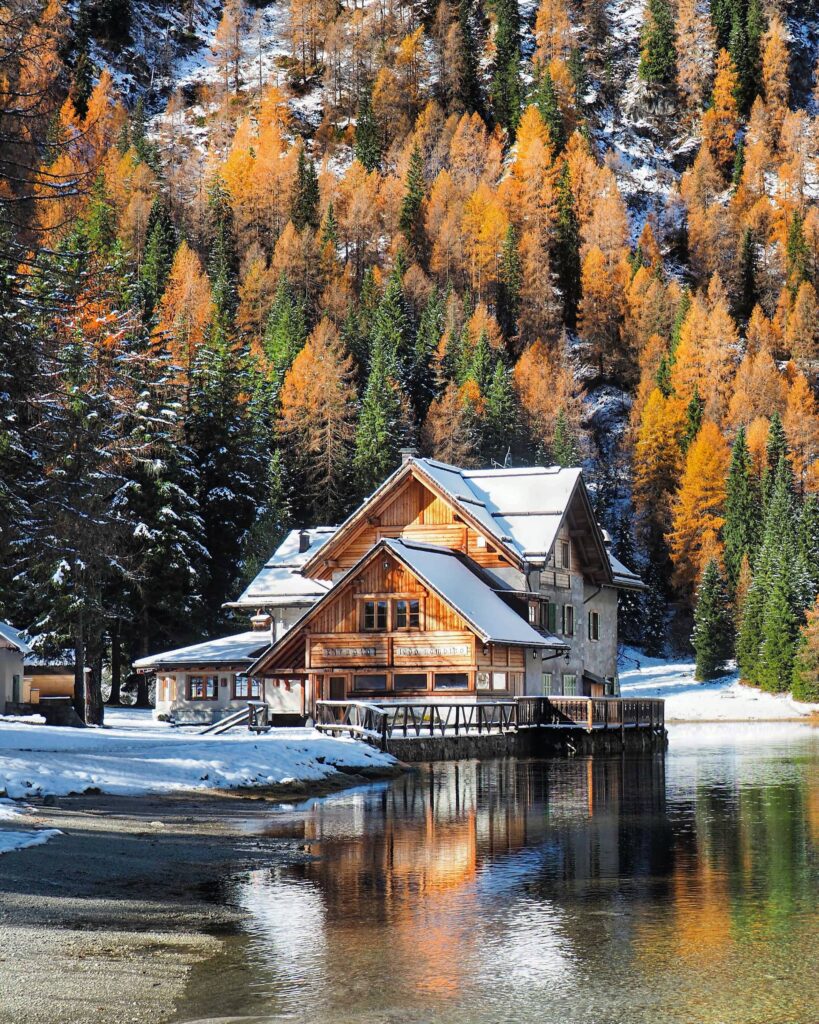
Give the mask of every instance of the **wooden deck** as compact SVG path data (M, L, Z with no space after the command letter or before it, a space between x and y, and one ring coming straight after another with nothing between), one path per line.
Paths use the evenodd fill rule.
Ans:
M660 699L641 699L532 696L493 701L465 702L375 702L319 700L316 704L316 729L331 735L346 734L386 750L390 739L413 739L515 733L527 730L579 729L585 731L642 729L658 733L664 730L664 702Z

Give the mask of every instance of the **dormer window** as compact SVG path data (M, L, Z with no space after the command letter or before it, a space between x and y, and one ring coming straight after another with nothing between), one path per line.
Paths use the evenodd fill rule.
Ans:
M569 569L570 567L570 543L567 541L559 541L557 547L559 560L558 564L560 568Z

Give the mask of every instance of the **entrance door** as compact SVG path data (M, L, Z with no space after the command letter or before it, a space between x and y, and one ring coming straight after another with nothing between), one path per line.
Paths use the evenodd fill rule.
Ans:
M329 682L329 700L344 700L346 696L346 676L331 676Z
M18 674L13 675L12 688L12 702L18 705L21 701L21 680Z

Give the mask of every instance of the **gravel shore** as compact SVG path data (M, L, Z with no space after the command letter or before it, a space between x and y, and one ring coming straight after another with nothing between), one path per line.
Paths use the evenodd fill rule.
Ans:
M159 797L114 797L101 795L64 798L36 804L25 825L59 829L64 833L46 844L7 854L0 861L0 1024L161 1024L179 1019L178 1006L186 1003L186 986L193 968L218 957L222 942L240 931L241 914L213 896L220 880L244 870L284 863L304 856L297 839L271 839L261 834L267 801L293 800L317 793L299 785L275 792L183 794ZM357 776L330 781L318 791L325 792L365 780Z

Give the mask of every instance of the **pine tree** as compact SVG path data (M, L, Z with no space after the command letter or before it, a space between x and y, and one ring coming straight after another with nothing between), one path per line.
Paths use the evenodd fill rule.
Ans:
M765 603L759 665L756 675L756 681L762 689L772 692L781 692L789 689L792 681L797 631L797 621L791 606L790 596L787 582L780 578L775 581L769 596Z
M728 51L737 73L738 82L736 97L740 111L746 114L749 110L754 97L756 70L752 62L748 43L747 28L743 7L738 4L733 13L731 30L728 43Z
M732 653L732 626L725 583L716 560L712 559L708 562L697 591L692 642L696 655L695 680L715 679L726 672L726 664Z
M497 20L497 27L495 37L495 60L490 87L490 94L494 116L497 123L503 126L513 138L520 117L521 103L520 56L520 18L517 0L495 0L494 8Z
M745 320L749 319L758 300L756 281L756 248L751 229L747 227L743 233L738 259L738 270L739 286L736 310L738 317ZM743 150L738 149L738 154Z
M518 244L518 237L514 225L510 224L504 242L501 254L497 306L497 319L507 339L513 337L517 330L517 324L520 305L520 296L522 280L522 264Z
M763 638L765 595L761 585L754 581L751 585L746 598L737 639L736 654L740 677L744 682L754 685L759 685L760 651Z
M357 160L370 172L376 170L380 167L382 156L381 132L372 108L370 89L364 89L359 105L355 134L354 153Z
M684 453L687 452L690 446L696 438L702 424L705 405L705 401L701 398L697 385L695 385L694 392L690 400L686 409L686 420L685 429L681 441L681 447Z
M474 0L458 0L458 26L459 30L458 47L458 60L459 80L457 88L459 104L468 113L482 113L483 105L479 81L476 55L478 51L475 40L472 25Z
M665 655L667 641L666 626L667 606L663 583L664 579L662 572L650 561L645 574L646 589L641 596L641 620L642 628L640 638L641 645L647 656L654 657L661 657Z
M284 275L279 281L273 303L271 307L262 341L264 351L273 368L275 379L280 384L296 356L303 346L307 336L307 323L303 299L294 295Z
M552 459L555 464L567 468L579 465L580 459L579 446L565 414L565 410L561 407L558 412L552 444Z
M387 349L387 340L382 336L377 336L371 355L369 372L362 400L356 432L353 466L357 491L362 499L373 492L400 463L399 450L406 440L406 432L403 428L402 406L393 364Z
M484 463L490 466L493 462L501 465L505 465L507 454L515 448L518 433L517 406L511 375L500 359L495 362L495 367L484 393L485 403L481 433L482 437L481 449Z
M676 76L676 51L674 17L671 5L665 0L648 0L641 38L641 53L639 67L639 76L651 85L672 86Z
M413 335L412 327L403 288L401 266L396 265L389 277L383 293L372 315L370 330L370 353L375 352L380 346L390 372L400 384L406 384L409 377L413 356L411 340Z
M566 134L563 115L560 108L551 73L548 67L544 67L540 75L534 96L534 102L549 133L549 137L553 154L558 155L563 149L566 143Z
M161 199L156 199L152 205L147 227L147 240L143 259L139 269L140 294L144 318L146 323L150 322L156 307L165 289L177 244L176 232L167 207Z
M423 159L419 147L415 145L410 156L404 194L401 206L398 226L412 252L419 255L423 248L423 228L422 215L425 191L425 185Z
M207 207L210 242L207 267L212 286L214 306L218 317L222 318L224 331L231 331L238 301L237 287L239 264L233 213L229 194L220 176L216 174L210 182Z
M743 558L754 559L759 537L759 498L752 478L751 459L747 444L745 428L741 426L734 441L726 489L725 518L723 533L728 584L731 594L735 594Z
M319 190L318 179L315 166L312 159L307 155L303 144L299 148L295 180L291 200L290 216L294 226L298 231L302 231L306 227L317 229L319 225Z
M797 209L792 214L788 229L786 245L786 271L788 286L794 296L797 293L800 285L809 279L809 264L810 254L803 230L804 219Z
M292 523L287 475L281 451L276 449L268 465L266 493L257 510L256 519L246 535L241 554L241 576L243 583L247 584L252 581L281 542Z
M417 422L422 422L434 394L434 381L432 371L432 361L442 334L444 322L444 308L439 291L434 287L420 316L413 347L411 365L408 376L408 386Z
M781 417L777 409L771 415L766 446L766 459L761 483L762 489L763 506L767 509L770 493L775 481L778 469L782 465L787 469L788 464L789 448ZM790 478L790 470L786 473ZM792 491L792 477L790 487Z
M565 321L570 326L574 326L580 294L580 248L579 227L568 163L564 162L557 179L556 192L555 252L554 262L560 287L562 291Z

